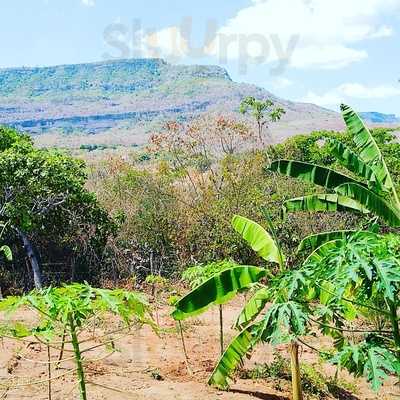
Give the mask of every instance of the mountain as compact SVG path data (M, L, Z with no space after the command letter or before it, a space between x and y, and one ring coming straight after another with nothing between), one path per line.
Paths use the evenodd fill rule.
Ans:
M377 112L363 112L359 115L368 123L389 124L393 124L400 123L400 118L398 117L394 114L385 114Z
M314 129L335 129L343 127L339 114L311 104L298 103L280 99L264 89L253 85L233 82L225 69L217 66L197 66L171 65L160 59L131 59L95 63L47 67L0 69L0 124L6 124L31 133L39 145L76 147L86 144L121 145L130 146L146 143L149 134L159 129L166 120L176 119L185 120L209 113L222 114L237 113L241 99L246 96L271 99L287 111L286 115L273 129L273 139L278 141L290 135L309 132Z

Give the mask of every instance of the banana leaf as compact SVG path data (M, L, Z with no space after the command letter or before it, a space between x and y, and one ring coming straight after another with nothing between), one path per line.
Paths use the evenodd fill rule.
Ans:
M292 160L279 160L272 162L268 169L280 173L280 174L300 179L304 181L316 184L325 188L334 188L346 182L357 182L357 181L345 175L328 168L321 166L309 163Z
M268 288L264 287L256 291L252 297L247 301L240 313L237 319L235 324L235 328L243 329L247 326L254 321L263 309L271 297L271 293Z
M321 212L326 211L330 212L345 211L355 211L366 214L370 211L367 209L358 202L348 197L335 194L317 194L313 195L305 196L288 200L283 204L282 209L284 217L289 212L305 211L312 212Z
M235 215L232 220L232 226L248 243L253 250L262 258L267 261L278 263L282 267L284 264L284 260L279 247L277 245L269 233L261 226L255 222L239 215Z
M356 112L349 106L342 104L341 107L342 114L349 131L354 135L353 140L357 148L358 152L360 158L373 169L378 179L383 183L383 187L392 192L394 202L399 206L399 202L395 187L392 178L379 148L376 142L370 132Z
M383 219L386 223L392 227L400 227L400 210L396 208L386 201L380 196L360 185L352 183L346 183L336 188L335 190L338 194L352 199L360 204L365 208L375 215Z
M190 292L176 303L172 315L175 320L181 320L198 315L207 310L208 307L214 304L223 304L233 298L238 291L249 287L260 280L267 275L267 270L252 266L238 266L223 271L215 275Z
M264 324L259 323L248 326L233 339L224 352L215 368L208 382L211 385L217 386L222 389L227 389L229 386L229 378L238 367L243 365L243 361L245 357L249 357L252 350L259 341L259 327Z
M343 230L339 231L333 231L316 234L311 235L302 240L296 252L300 252L305 250L309 251L313 251L319 247L323 244L327 242L339 239L346 239L350 236L358 232L359 231L353 230Z
M343 239L337 239L325 243L320 246L311 253L306 259L303 264L305 265L312 264L316 264L320 263L321 260L326 257L327 254L334 248L340 247L343 243Z
M379 194L383 192L388 192L387 188L384 188L382 183L376 175L373 169L366 163L354 152L350 148L340 141L333 138L329 138L327 142L328 142L329 150L335 157L339 162L342 165L350 171L362 178L366 180L369 188Z

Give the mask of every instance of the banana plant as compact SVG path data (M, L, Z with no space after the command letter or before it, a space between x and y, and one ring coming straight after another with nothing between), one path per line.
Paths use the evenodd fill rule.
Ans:
M298 343L297 338L306 334L309 324L307 312L303 305L291 299L289 287L284 290L275 291L272 286L266 286L264 281L279 282L279 277L287 273L284 256L276 240L276 236L270 224L271 234L257 223L241 216L235 215L232 220L233 227L259 256L268 264L263 267L233 265L232 267L217 273L201 284L177 302L172 315L176 320L182 320L206 311L210 306L223 304L232 299L238 292L252 288L256 291L245 304L238 317L235 326L239 332L227 347L218 362L208 382L212 385L222 388L227 388L233 373L251 353L257 344L267 342L273 345L284 343L290 343L292 374L293 400L302 400L302 394L298 355ZM274 268L267 268L272 265L278 266L278 272L273 274ZM260 316L268 303L272 303L261 318Z
M182 280L190 285L193 290L195 288L219 272L237 265L231 261L227 260L217 262L212 262L205 265L200 264L186 269L182 274ZM223 307L221 303L219 306L219 324L220 346L220 351L222 356L224 350L224 338L223 319Z
M341 104L341 109L344 120L353 137L353 150L339 140L331 138L326 140L331 153L340 165L347 169L349 173L345 174L323 166L292 160L279 160L272 162L268 169L275 172L321 186L325 189L326 193L305 196L288 200L283 205L284 214L297 211L320 212L328 211L332 212L341 211L349 211L369 215L373 218L380 219L389 226L395 228L400 227L400 203L394 183L382 154L374 138L359 116L349 106ZM322 233L312 238L306 238L299 248L303 249L307 247L315 248L325 240L340 239L353 233L349 231Z

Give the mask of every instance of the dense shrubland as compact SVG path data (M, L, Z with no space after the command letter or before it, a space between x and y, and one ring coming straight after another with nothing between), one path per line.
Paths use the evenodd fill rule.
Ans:
M120 233L113 243L114 249L120 256L114 259L114 276L124 277L136 271L141 275L150 271L152 262L154 269L175 278L188 266L217 260L230 259L247 264L256 262L256 256L239 241L230 227L230 220L233 214L245 215L258 222L264 222L266 210L274 223L282 246L290 258L302 238L309 234L327 230L352 228L361 226L365 219L355 214L324 214L312 215L305 213L290 215L288 223L283 223L281 217L281 206L286 199L323 190L310 184L275 175L265 170L267 159L264 152L257 150L256 137L243 135L236 150L232 154L223 152L218 130L221 120L204 122L202 126L169 125L164 132L154 138L155 143L148 150L147 157L133 155L127 159L110 159L93 166L88 186L97 193L100 202L115 216L120 216L123 220ZM309 135L297 136L269 149L274 158L291 158L318 163L341 169L322 142L322 137L342 137L349 143L352 135L332 132L316 132ZM400 146L392 141L392 136L384 130L376 130L374 134L393 168L395 180L399 171L395 154ZM199 130L194 140L183 132ZM182 144L182 135L187 141L175 151L176 142ZM202 138L203 131L207 132L206 140ZM235 133L236 137L243 134L242 126L239 134Z
M121 157L111 157L89 163L86 170L83 163L57 152L34 149L29 138L9 129L1 130L2 167L10 172L2 183L2 204L11 203L2 219L7 225L3 240L10 245L15 255L13 263L7 263L3 271L2 288L29 289L32 285L32 278L26 274L26 253L14 228L17 221L24 228L41 265L46 282L65 281L83 278L111 286L137 275L139 281L153 272L177 279L188 266L226 259L248 264L257 262L256 256L239 241L230 227L231 216L235 214L245 215L258 222L264 222L266 209L275 226L280 242L290 258L302 237L325 230L353 228L361 224L363 219L353 214L312 215L305 213L290 215L288 223L282 223L281 206L284 200L320 190L313 185L273 174L265 170L267 155L259 149L258 134L240 122L220 117L214 120L203 120L188 124L171 123L161 132L153 137L148 149ZM296 136L269 149L272 158L291 158L338 168L322 137L339 137L346 143L351 143L350 133L315 132L309 135ZM400 145L394 142L391 131L380 129L373 132L382 150L397 185L400 168L397 161ZM8 188L16 186L20 188L11 201L6 201ZM38 166L49 170L49 174L39 171ZM17 168L22 172L17 175L10 173Z

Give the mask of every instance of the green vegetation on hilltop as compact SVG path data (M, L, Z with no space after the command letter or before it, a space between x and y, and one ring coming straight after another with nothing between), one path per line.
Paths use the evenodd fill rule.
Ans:
M145 144L154 129L154 121L158 120L160 126L171 120L189 121L210 113L225 115L238 114L241 99L248 96L264 99L271 99L280 107L290 110L287 117L290 121L302 119L310 129L323 126L322 122L325 118L338 119L336 113L311 105L289 102L278 98L261 87L232 81L225 69L217 66L197 65L171 65L160 59L126 59L86 64L66 65L50 67L0 69L0 123L31 133L38 144L43 147L53 146L75 148L87 143L84 136L90 137L90 144L104 144L129 146L134 143ZM68 133L68 137L62 133Z
M9 99L53 99L60 98L70 99L74 97L83 98L132 94L150 89L169 83L185 82L194 79L219 79L226 80L230 79L226 71L219 67L209 66L172 66L160 59L135 59L109 62L69 65L39 68L4 69L0 70L0 95Z

